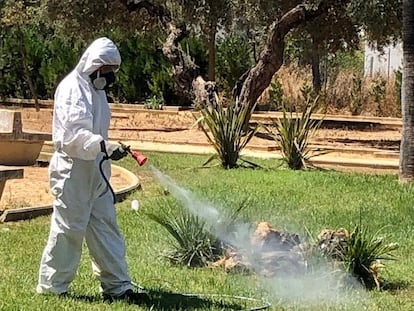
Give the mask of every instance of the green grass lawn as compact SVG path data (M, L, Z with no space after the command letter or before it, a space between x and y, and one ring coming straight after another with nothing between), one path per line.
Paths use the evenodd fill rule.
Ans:
M396 176L348 174L331 171L293 171L280 168L275 160L254 160L266 169L244 169L224 170L218 167L200 168L207 156L178 155L158 153L148 153L149 163L140 168L130 158L120 161L121 165L137 173L141 180L142 188L117 205L119 225L125 237L130 274L135 281L150 291L154 302L154 306L132 306L121 303L109 305L101 302L98 290L98 281L93 277L86 247L83 255L77 276L71 287L72 294L68 299L35 294L39 262L49 229L49 217L43 217L28 221L0 224L0 310L227 310L231 308L247 309L262 305L262 301L251 301L229 297L234 295L269 300L272 304L271 310L414 310L414 288L413 284L414 260L413 224L414 220L414 187L400 185ZM209 202L218 208L229 210L246 200L248 206L241 212L252 222L266 221L276 228L302 234L310 232L315 238L323 228L337 229L342 227L352 230L359 222L375 231L382 228L390 242L398 242L401 246L396 252L398 261L385 262L386 268L382 273L383 289L354 294L336 293L345 298L337 303L329 303L324 299L314 299L300 303L289 296L311 296L319 285L317 280L295 285L291 290L287 282L277 289L264 278L253 274L227 273L221 269L176 267L170 264L162 255L171 249L171 241L165 230L145 215L143 211L158 213L171 207L163 203L171 200L170 196L153 177L151 165L175 180L179 186L191 191L196 197ZM134 198L140 201L140 210L134 213L129 206ZM199 296L183 296L182 293L195 293ZM215 294L227 295L218 298Z

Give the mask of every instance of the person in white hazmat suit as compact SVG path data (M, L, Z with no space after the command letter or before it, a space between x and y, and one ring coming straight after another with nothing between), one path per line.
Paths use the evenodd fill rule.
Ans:
M119 160L128 153L120 145L108 143L108 130L111 116L105 90L115 82L115 74L121 63L120 53L114 43L107 38L103 37L96 40L86 49L75 69L66 76L58 86L55 93L53 123L53 140L55 151L49 164L49 178L51 191L55 197L48 241L41 259L37 292L42 293L67 294L69 285L75 277L81 257L82 245L85 239L92 261L92 268L100 282L104 300L111 301L121 299L136 303L146 299L145 294L135 292L127 271L127 264L125 258L125 244L117 224L115 208L112 195L99 169L99 162L106 156L113 160ZM108 181L110 176L110 160L103 162L102 170Z

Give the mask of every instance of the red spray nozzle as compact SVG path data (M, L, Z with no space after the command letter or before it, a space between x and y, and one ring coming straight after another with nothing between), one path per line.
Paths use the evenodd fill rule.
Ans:
M127 151L134 159L138 164L140 166L142 166L147 162L148 158L140 153L136 151L131 150L130 146L128 146L124 144L121 142L119 142L119 143L123 149Z
M135 160L138 164L139 166L143 166L147 161L149 159L145 156L136 151L133 151L131 150L129 151L131 155Z

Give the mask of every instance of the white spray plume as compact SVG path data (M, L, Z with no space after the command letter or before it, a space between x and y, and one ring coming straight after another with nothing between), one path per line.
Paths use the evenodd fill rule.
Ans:
M199 199L196 198L194 194L187 190L183 188L178 186L174 180L168 176L162 173L157 169L150 165L150 168L155 176L158 180L174 198L178 200L185 208L189 210L192 214L197 216L204 220L208 225L214 227L216 223L220 221L220 214L218 210L208 202L203 202Z
M361 303L368 298L359 282L350 276L346 278L349 282L348 289L339 288L338 271L333 271L332 267L322 263L318 267L314 267L312 273L307 273L299 275L291 275L288 273L274 277L263 277L260 281L263 290L267 292L271 299L281 304L302 306L317 305L333 305L341 303ZM250 238L253 233L251 226L245 223L240 223L236 224L234 233L231 237L222 235L223 231L221 224L224 219L223 213L220 213L219 208L214 206L209 202L199 199L191 192L181 187L171 178L152 166L149 166L152 172L162 186L191 213L204 221L209 226L212 233L222 240L234 246L243 256L254 271L258 272L263 270L262 264L253 258L257 258L255 252L261 252L259 248L251 244ZM281 250L273 250L277 252Z

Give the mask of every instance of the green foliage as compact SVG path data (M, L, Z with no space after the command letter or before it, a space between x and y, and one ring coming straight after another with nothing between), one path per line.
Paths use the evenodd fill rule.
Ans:
M216 69L217 73L216 77L218 86L227 94L231 94L233 88L238 80L252 65L251 56L251 48L244 38L240 35L232 33L220 40L217 44Z
M41 49L33 49L29 47L28 59L30 75L26 74L26 80L32 80L41 98L51 97L57 80L68 72L68 64L73 64L66 54L71 52L78 53L87 45L92 39L102 35L111 36L119 42L136 39L137 33L155 33L148 41L152 48L150 52L144 49L142 58L137 50L129 49L132 55L122 54L126 67L124 77L119 77L119 88L114 89L112 96L128 102L143 101L155 93L162 92L167 104L176 99L172 93L172 82L169 77L169 67L160 56L157 38L165 38L165 29L158 28L157 18L150 17L145 10L129 12L123 1L86 1L76 0L69 3L56 0L49 0L44 2L34 1L5 1L1 8L3 22L15 28L25 28L36 29L37 35L27 39L25 44L40 45ZM217 64L219 72L218 80L228 92L241 73L253 65L249 57L249 46L258 47L263 41L270 23L279 18L286 12L301 1L291 1L281 0L276 2L266 1L257 2L251 1L234 3L227 1L188 1L184 2L170 1L156 1L152 3L161 6L158 12L166 12L171 9L173 20L195 25L199 35L205 39L212 29L225 30L229 33L241 33L249 39L248 43L240 36L231 34L230 44L223 44L223 51L218 51ZM359 1L350 1L349 7L337 4L326 16L321 16L298 31L299 35L295 39L298 47L291 49L296 51L294 57L299 57L310 38L325 49L333 53L357 46L355 36L361 28L367 33L369 40L384 42L399 37L401 25L401 0ZM0 82L0 95L28 97L28 82L22 79L23 75L16 70L9 68L2 68L3 74L7 81ZM55 50L52 55L43 41L54 40L56 35L64 38L61 51ZM152 67L152 71L137 63L141 59ZM201 74L206 67L198 62ZM237 23L229 26L237 15ZM72 51L71 46L74 41L78 42ZM16 66L24 63L17 60ZM59 42L51 44L59 47ZM59 68L61 60L64 68ZM326 53L321 52L322 60ZM327 65L328 71L333 66ZM55 51L64 55L60 57ZM38 57L42 58L38 64ZM14 91L12 85L17 87Z
M181 43L182 48L186 51L187 54L190 55L194 62L198 67L198 72L202 77L206 78L208 70L208 50L206 45L202 39L198 35L193 37L189 37L184 39Z
M44 41L44 50L43 59L40 67L38 70L44 84L44 91L42 94L42 98L53 98L55 89L60 81L75 67L79 60L79 58L84 49L84 45L79 41L67 38L52 32L47 41Z
M283 110L286 105L285 101L283 97L284 96L282 84L278 78L276 76L271 83L269 89L269 100L267 104L267 106L268 110L273 111L278 111Z
M0 33L4 43L0 45L0 54L4 64L0 64L0 70L4 75L6 81L0 82L0 96L11 96L9 95L16 92L18 97L33 98L37 99L39 92L42 93L44 86L40 77L37 73L37 70L40 66L44 52L44 46L43 42L48 36L48 29L42 21L42 11L37 2L27 6L26 1L5 1L0 7Z
M346 70L351 70L359 74L363 74L364 64L364 51L361 49L350 49L348 50L343 50L339 51L330 57L328 66L337 71Z
M225 107L224 101L219 99L216 94L216 107L203 106L200 111L202 116L197 122L201 125L202 130L217 153L208 159L205 165L209 163L214 159L218 157L223 168L228 169L236 168L239 166L238 161L240 157L240 153L243 149L254 136L258 129L257 125L252 128L245 129L255 108L247 105L241 105L237 100L231 102ZM247 160L240 159L245 162Z
M327 73L328 78L332 81L334 81L340 71L348 70L356 73L356 75L363 75L364 65L364 51L360 49L350 49L348 50L341 50L333 54L329 54L326 59Z
M110 33L117 28L122 29L118 36L123 39L133 36L145 28L145 32L150 32L157 26L156 22L151 23L146 13L139 14L135 12L132 13L128 12L126 6L120 1L114 1L104 0L100 1L94 0L73 0L69 1L51 0L43 1L43 6L46 12L44 19L51 27L71 38L77 38L85 42L90 42L96 38Z
M162 226L168 232L174 243L174 249L171 254L167 254L167 258L176 264L183 264L190 267L207 266L208 263L218 259L222 252L219 241L214 235L210 233L206 222L197 216L181 210L178 215L171 212L165 212L158 214L147 213L148 217Z
M281 82L280 83L279 79L274 79L270 86L271 87L269 93L271 102L278 107L283 107L283 90Z
M0 97L7 97L11 94L16 94L16 97L21 97L25 96L24 92L25 88L25 84L24 79L20 79L23 75L23 71L22 67L18 66L19 61L15 62L12 61L13 59L20 60L21 58L19 51L15 48L15 44L13 42L10 37L9 32L4 29L0 29L1 34L0 47L0 72L1 76L0 83Z
M82 51L79 42L65 38L44 25L39 24L35 26L27 25L18 29L14 28L4 28L0 30L3 39L0 45L0 53L2 56L0 60L0 70L2 74L2 78L0 82L0 96L5 97L33 98L34 94L31 94L28 83L29 79L37 92L37 97L45 99L52 98L56 87L58 83L76 64Z
M28 76L33 82L39 97L44 99L53 98L55 88L61 79L75 67L87 45L82 41L68 37L52 29L39 25L35 27L28 25L21 28L21 32L19 36L14 28L0 28L0 34L3 39L0 45L0 70L2 77L0 84L0 97L9 97L32 98L27 81ZM163 98L163 103L175 103L173 92L172 80L170 76L170 65L151 38L137 35L126 39L118 39L118 32L113 32L110 37L116 42L119 47L122 59L122 64L117 76L117 81L111 91L110 95L120 101L134 102L141 101L154 97ZM28 70L25 73L21 48L24 48L24 55Z
M293 115L292 108L289 112L284 108L282 117L274 122L272 127L267 127L267 131L272 135L278 146L282 155L283 161L287 164L289 168L297 170L307 168L308 164L310 158L322 152L310 154L313 150L309 147L309 141L321 124L322 120L312 119L312 115L317 105L317 99L311 103L308 98L306 102L305 110L299 115L296 111L296 116Z
M397 38L401 37L402 21L402 0L368 0L364 1L358 0L354 0L350 2L349 10L353 16L355 29L358 29L358 26L363 26L364 30L365 39L370 42L374 42L378 44L378 46L383 46L390 43Z
M40 58L34 60L30 59L30 55L27 50L25 45L27 37L26 32L21 30L20 28L5 28L1 29L2 42L0 47L1 51L0 70L2 74L2 78L0 84L2 96L8 96L13 93L17 93L17 97L33 97L28 86L28 78L32 78L31 72ZM26 69L22 65L26 62Z
M386 92L386 81L383 77L379 76L373 80L372 84L372 88L370 94L372 97L375 104L376 102L379 115L382 115L382 108L385 100Z
M353 69L359 72L363 71L364 56L361 47L362 42L374 43L380 48L387 44L394 42L401 37L402 19L402 0L353 0L335 4L334 9L301 27L292 30L288 36L286 42L285 59L289 61L296 61L302 65L311 64L313 54L318 53L321 57L321 62L326 69L327 76L323 79L335 79L339 71L343 69ZM359 36L362 28L365 36ZM287 3L289 1L281 1Z
M395 260L393 253L399 247L397 243L387 243L385 237L380 235L381 230L374 233L370 232L366 227L359 224L354 227L350 235L347 230L342 228L335 231L326 229L318 236L317 247L313 247L313 255L317 258L321 256L329 262L335 267L340 268L350 276L354 277L367 288L371 289L375 288L380 289L380 270L385 268L383 261L388 260Z
M309 104L309 102L313 101L316 109L317 107L319 97L317 93L314 91L313 87L309 84L305 84L300 88L300 92L303 100L304 107L300 107L302 111L303 110L306 110Z
M169 237L173 242L173 250L166 255L169 260L175 264L184 265L191 267L198 267L207 266L211 263L218 260L224 253L233 239L241 239L237 235L237 226L246 221L241 216L241 211L247 207L245 200L234 209L220 215L220 219L208 220L214 224L208 223L199 216L192 214L181 206L178 210L175 203L170 203L166 200L161 200L157 203L163 207L163 212L156 214L149 212L145 213L149 218L159 224L169 233Z
M155 95L152 96L145 101L144 108L148 109L161 110L162 110L164 104L164 100L162 97Z
M118 44L121 56L123 60L118 75L117 82L114 86L113 91L114 96L121 101L132 102L138 102L155 97L159 98L163 98L165 103L173 101L172 94L172 80L170 76L170 66L162 52L157 46L158 42L150 35L146 36L137 34L131 38L117 40L118 34L114 34L114 41Z
M386 260L394 260L396 259L393 253L399 246L395 243L387 243L384 237L380 235L380 231L372 234L365 226L356 226L351 233L342 259L345 265L346 270L356 277L368 288L379 287L378 270L382 265L381 261Z

